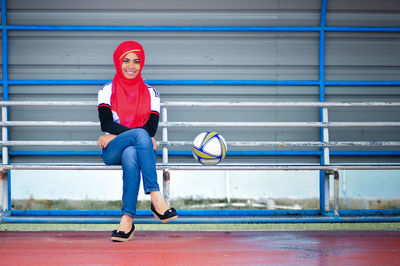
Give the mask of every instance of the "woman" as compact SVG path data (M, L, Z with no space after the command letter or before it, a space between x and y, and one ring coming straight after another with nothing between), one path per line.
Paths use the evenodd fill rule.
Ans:
M178 217L175 208L169 208L161 193L157 182L155 149L157 144L153 138L158 126L160 107L160 98L158 92L153 88L145 84L141 76L141 72L145 61L145 55L142 47L139 43L132 41L125 41L118 46L113 55L116 72L112 82L103 86L98 94L98 112L102 131L109 133L99 137L98 146L102 148L102 155L104 163L108 165L122 165L123 175L122 216L118 229L113 231L111 237L112 241L127 241L133 239L134 226L133 219L135 215L141 174L142 174L144 191L151 196L151 209L155 217L162 222L166 222Z

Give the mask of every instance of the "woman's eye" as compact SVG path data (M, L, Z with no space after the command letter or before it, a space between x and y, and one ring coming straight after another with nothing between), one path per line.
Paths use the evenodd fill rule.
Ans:
M140 60L139 59L135 59L134 58L133 63L138 64L140 64ZM124 58L123 62L125 63L129 63L130 61L130 59L126 58Z

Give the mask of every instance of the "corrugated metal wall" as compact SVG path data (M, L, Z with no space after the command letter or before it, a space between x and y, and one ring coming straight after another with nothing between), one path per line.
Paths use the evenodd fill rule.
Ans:
M9 35L9 80L39 79L50 80L111 80L114 74L112 54L116 46L122 41L132 39L142 43L146 52L146 65L143 71L144 79L152 80L319 80L319 32L206 32L114 31L10 31ZM291 0L205 1L182 0L165 1L94 0L67 1L42 0L38 1L14 0L7 3L8 25L70 25L155 26L319 26L321 0ZM398 80L400 75L400 33L358 33L326 32L325 80ZM163 101L227 101L319 101L319 86L160 85L155 87L159 90ZM168 114L171 121L319 121L319 108L259 108L255 109L171 108ZM327 26L369 26L400 27L400 1L350 1L328 0ZM245 140L280 141L320 141L320 130L316 128L268 128L260 129L239 128L169 129L169 140L192 140L201 130L218 130L228 141ZM9 85L9 100L96 100L99 85ZM81 107L68 108L60 107L10 107L10 120L67 120L97 121L97 108ZM86 127L72 128L15 127L10 130L10 140L96 140L101 133L99 129ZM326 86L326 101L400 101L400 88L393 86L362 87ZM329 121L400 121L400 110L395 108L336 108L329 112ZM332 128L329 136L334 141L385 140L400 140L400 129L392 128L381 129L341 128ZM256 159L265 162L320 162L319 156L265 156ZM100 161L99 157L67 157L58 158L22 156L12 157L12 161ZM398 161L399 157L332 157L331 161ZM10 150L99 150L95 147L15 147ZM312 150L319 151L319 148L270 147L271 151ZM242 161L243 157L230 157L231 161ZM375 150L376 148L359 148L356 150ZM395 148L378 148L378 150L394 150ZM190 157L175 159L192 161ZM349 148L336 148L333 150L349 150ZM160 129L157 138L161 138Z

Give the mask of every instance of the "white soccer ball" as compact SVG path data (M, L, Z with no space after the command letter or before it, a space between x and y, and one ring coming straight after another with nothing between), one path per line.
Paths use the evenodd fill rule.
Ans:
M197 161L204 165L216 165L225 158L226 154L227 148L225 140L221 135L216 132L202 132L194 139L193 144L192 152L195 159Z

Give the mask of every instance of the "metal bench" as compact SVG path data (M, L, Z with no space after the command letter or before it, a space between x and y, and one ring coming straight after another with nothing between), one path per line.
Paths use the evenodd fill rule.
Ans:
M372 127L387 126L396 127L400 126L400 122L328 122L328 107L400 107L400 102L247 102L163 102L162 106L161 121L159 125L162 132L162 138L159 144L162 148L162 163L157 163L157 169L163 171L163 194L169 201L170 189L170 170L263 170L288 171L305 170L324 171L325 179L324 183L323 204L319 210L291 211L261 210L233 211L223 211L205 210L199 211L181 210L180 214L183 218L176 221L182 223L222 223L243 222L247 223L288 222L349 222L400 221L399 210L346 211L339 208L339 170L400 170L400 164L331 164L329 158L329 147L361 146L365 147L384 146L400 146L400 141L329 141L328 128L333 127ZM227 141L228 147L322 147L324 156L324 162L320 164L281 164L277 165L248 163L244 164L230 164L224 163L214 166L203 166L199 164L175 163L169 163L168 151L172 147L192 146L191 141L169 141L168 136L168 128L177 127L233 127L307 127L322 128L324 140L319 142L306 141L302 142L262 141ZM100 122L86 121L7 121L7 106L96 106L97 102L87 102L13 101L4 101L0 102L3 112L1 125L3 129L2 142L3 162L0 167L2 203L2 218L4 222L26 222L105 223L118 221L119 211L9 211L9 194L7 182L7 171L12 170L43 170L47 169L60 170L119 170L121 166L108 166L100 164L74 163L70 164L62 163L49 164L43 163L10 163L8 157L8 147L21 145L28 146L42 145L61 146L67 145L92 146L96 145L96 141L35 141L31 140L17 141L8 140L7 128L17 126L79 126L98 127ZM169 122L167 116L167 107L279 107L294 107L313 107L322 108L323 122ZM139 222L152 223L150 211L138 211ZM330 197L329 180L332 175L334 179L333 211L329 209Z

